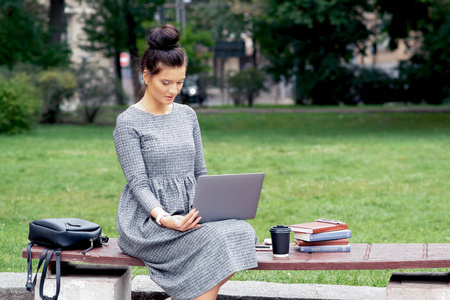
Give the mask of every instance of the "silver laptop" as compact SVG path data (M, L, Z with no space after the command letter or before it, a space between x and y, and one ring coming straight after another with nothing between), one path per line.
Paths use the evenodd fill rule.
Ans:
M199 176L196 191L193 203L193 208L197 209L202 218L200 223L230 219L251 219L255 218L264 178L264 173L249 173L247 174L213 175Z

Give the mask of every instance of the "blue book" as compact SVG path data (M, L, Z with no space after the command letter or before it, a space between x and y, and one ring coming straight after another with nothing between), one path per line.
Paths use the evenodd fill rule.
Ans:
M350 245L335 245L333 246L301 246L300 248L300 252L309 252L307 253L314 252L350 252Z
M351 236L351 230L347 229L346 230L342 230L326 232L314 234L310 234L304 233L294 232L294 238L309 242L316 241L335 240L333 239L350 238Z

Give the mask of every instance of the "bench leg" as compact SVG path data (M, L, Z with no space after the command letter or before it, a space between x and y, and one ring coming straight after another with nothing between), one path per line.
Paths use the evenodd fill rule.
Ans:
M131 300L131 267L117 266L93 265L67 264L62 268L61 285L60 293L58 299L61 300L76 300L80 299L91 300L105 299L124 300ZM44 295L52 297L55 293L56 287L56 278L54 274L50 274L45 280ZM40 300L39 289L39 282L36 287L35 296L35 300Z
M415 273L393 273L386 289L386 300L409 299L450 299L450 273L443 272L441 273L422 273L419 272Z

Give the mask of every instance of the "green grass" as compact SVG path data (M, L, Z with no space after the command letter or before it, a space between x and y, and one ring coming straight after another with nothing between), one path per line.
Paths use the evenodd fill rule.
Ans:
M353 234L351 243L450 243L450 224L447 211L450 207L448 182L450 173L450 114L427 114L380 113L364 114L254 114L239 113L235 114L199 114L207 166L210 174L265 171L266 176L256 219L249 221L256 230L260 241L269 236L270 226L310 221L320 217L337 219L347 222ZM2 257L0 263L0 272L26 272L26 262L19 254L27 242L28 223L35 219L49 217L75 217L92 220L102 225L104 233L111 237L117 237L115 222L118 199L125 180L117 160L112 139L113 126L40 126L32 135L0 136L0 225ZM289 283L308 283L386 286L392 270L368 271L244 271L235 275L235 280L258 280ZM145 268L133 268L133 274L149 274Z

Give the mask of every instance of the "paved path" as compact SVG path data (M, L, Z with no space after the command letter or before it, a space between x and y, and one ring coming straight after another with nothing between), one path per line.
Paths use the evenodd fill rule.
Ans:
M446 114L450 113L450 106L397 106L393 107L383 106L378 107L326 107L320 108L316 107L312 108L306 107L266 108L260 107L256 108L252 107L230 108L208 108L194 107L197 113L213 114L234 113L338 113L342 114L351 113L446 113Z
M386 288L357 286L310 284L286 284L265 282L249 281L229 281L221 288L218 300L264 300L321 299L325 300L330 299L343 299L347 300L354 299L362 299L381 300L386 298ZM34 292L39 293L39 287L32 293L25 290L26 273L0 273L0 300L30 300L34 299ZM132 300L165 299L167 295L146 275L138 275L132 281Z

